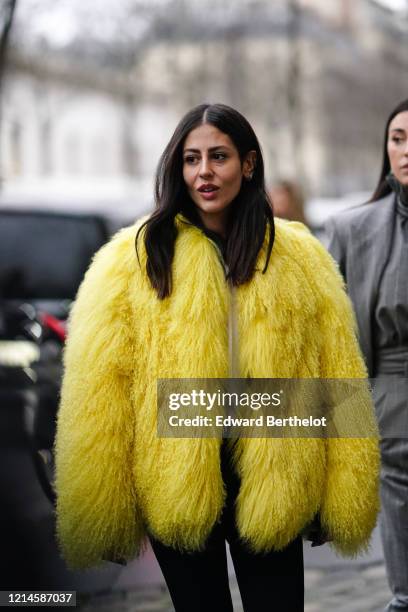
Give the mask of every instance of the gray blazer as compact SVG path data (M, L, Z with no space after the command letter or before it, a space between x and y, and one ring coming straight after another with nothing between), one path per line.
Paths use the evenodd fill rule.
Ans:
M373 318L379 284L383 272L388 259L393 238L395 206L395 194L391 193L384 198L373 203L364 204L345 211L327 221L326 228L328 239L328 248L331 254L338 263L347 285L349 296L354 306L358 324L360 345L365 358L370 378L374 376L374 363L372 329L373 325Z

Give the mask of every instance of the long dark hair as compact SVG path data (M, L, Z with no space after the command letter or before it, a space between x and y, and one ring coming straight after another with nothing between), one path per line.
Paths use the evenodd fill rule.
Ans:
M389 127L391 122L395 116L402 112L408 111L408 98L397 105L390 114L387 120L385 130L383 148L383 154L382 167L379 180L374 192L369 201L369 203L380 199L386 196L392 191L391 187L386 180L386 176L390 173L390 163L387 148Z
M233 204L234 211L229 220L227 240L224 256L228 271L227 277L232 284L237 286L248 281L253 275L258 254L262 246L269 225L269 239L266 259L263 271L265 273L271 254L275 233L273 215L269 198L265 188L263 158L258 140L248 121L237 111L223 104L202 104L192 109L182 118L161 157L157 168L155 184L155 210L139 230L136 237L136 251L140 233L143 229L147 257L146 270L152 286L156 291L160 299L169 296L172 290L172 264L177 233L175 217L179 212L191 223L203 229L203 224L189 195L183 177L183 145L188 134L194 129L203 124L211 125L228 135L236 147L242 164L249 151L256 150L256 163L251 181L242 180L240 191Z

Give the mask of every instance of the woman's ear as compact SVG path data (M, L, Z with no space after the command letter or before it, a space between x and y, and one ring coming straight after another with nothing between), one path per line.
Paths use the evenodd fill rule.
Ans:
M252 178L253 174L256 164L256 151L254 150L250 150L252 151L249 151L243 163L243 175L246 180L250 181Z

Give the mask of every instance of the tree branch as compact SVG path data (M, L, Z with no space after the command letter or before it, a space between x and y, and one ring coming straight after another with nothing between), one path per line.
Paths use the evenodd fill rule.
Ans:
M17 0L3 0L4 4L0 13L1 19L0 28L1 26L0 39L0 86L1 88L3 74L5 69L6 59L8 43L12 26Z

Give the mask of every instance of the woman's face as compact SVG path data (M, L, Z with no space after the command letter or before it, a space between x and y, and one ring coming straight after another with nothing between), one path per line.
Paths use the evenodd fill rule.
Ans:
M408 111L404 111L396 115L391 122L389 126L388 135L387 148L391 169L394 175L401 184L408 187Z
M238 194L244 177L249 178L254 167L256 152L250 151L242 164L238 151L229 136L212 125L204 124L192 130L185 140L183 152L183 176L189 194L197 209L203 223L207 228L220 233L224 233L230 205Z

